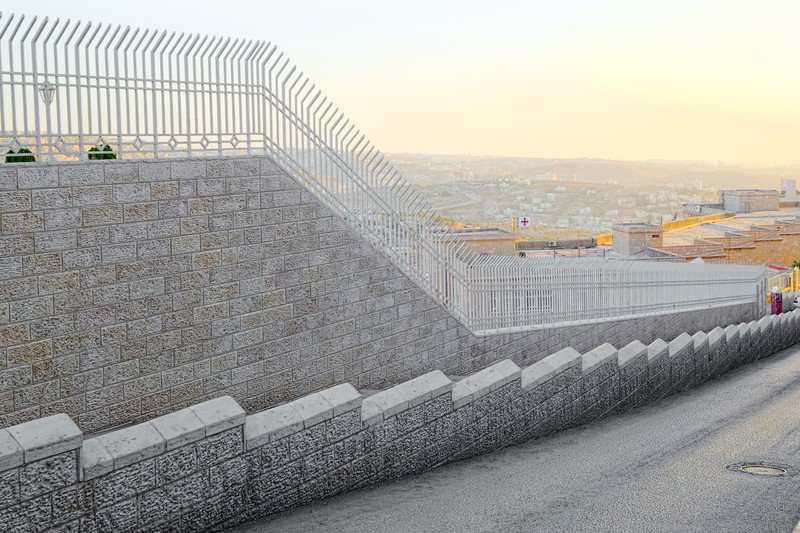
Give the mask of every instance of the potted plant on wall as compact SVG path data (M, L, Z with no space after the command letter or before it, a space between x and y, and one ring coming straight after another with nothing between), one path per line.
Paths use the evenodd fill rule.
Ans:
M9 150L5 158L5 163L22 163L35 162L36 158L29 149L23 147L16 152Z
M88 160L107 159L117 159L117 154L113 152L113 148L107 144L102 147L102 148L94 146L88 150Z

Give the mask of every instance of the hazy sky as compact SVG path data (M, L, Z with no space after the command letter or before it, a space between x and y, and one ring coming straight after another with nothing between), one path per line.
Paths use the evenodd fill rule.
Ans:
M644 0L457 1L415 0L384 2L355 0L213 1L149 0L111 1L38 0L21 4L0 0L0 9L9 13L22 4L27 13L269 40L278 45L351 117L383 151L628 159L689 159L766 164L800 163L800 5L798 1L675 0L667 3Z

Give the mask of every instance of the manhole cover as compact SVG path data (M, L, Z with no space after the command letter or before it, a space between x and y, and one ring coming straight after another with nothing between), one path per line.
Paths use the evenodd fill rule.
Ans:
M737 463L726 466L730 470L759 476L774 477L785 477L797 474L798 470L794 467L772 463L756 461Z

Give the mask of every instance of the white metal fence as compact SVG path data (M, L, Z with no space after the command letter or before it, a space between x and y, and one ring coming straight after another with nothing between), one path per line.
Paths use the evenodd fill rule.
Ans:
M283 168L318 196L330 208L360 230L370 242L476 334L520 330L760 301L763 284L762 267L660 264L602 261L478 256L470 252L427 202L420 197L358 128L275 46L266 42L0 14L0 149L14 156L27 149L40 161L92 158L110 153L120 158L217 156L243 154L271 154Z

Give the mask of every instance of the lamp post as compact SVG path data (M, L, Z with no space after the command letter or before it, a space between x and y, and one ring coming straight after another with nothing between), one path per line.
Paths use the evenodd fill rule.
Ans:
M46 105L47 110L46 114L48 150L47 151L47 160L52 162L53 158L52 147L53 145L51 137L51 126L50 105L54 98L57 86L46 79L43 83L39 84L38 89L39 94L42 100Z

